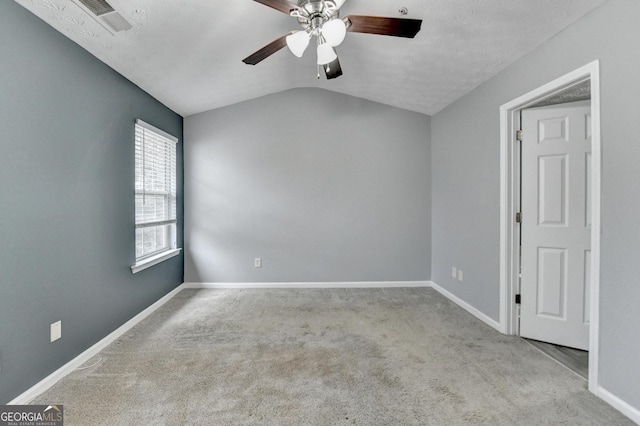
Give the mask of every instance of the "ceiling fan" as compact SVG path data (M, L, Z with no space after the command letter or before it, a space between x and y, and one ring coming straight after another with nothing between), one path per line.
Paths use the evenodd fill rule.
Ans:
M295 56L302 57L314 35L317 40L317 50L318 78L320 78L320 65L324 68L327 79L337 78L343 74L335 49L345 38L347 32L365 33L410 38L414 38L421 28L422 20L358 15L349 15L340 19L340 9L347 0L300 0L295 4L287 0L253 0L296 18L303 30L293 30L268 44L243 60L245 64L255 65L287 46Z

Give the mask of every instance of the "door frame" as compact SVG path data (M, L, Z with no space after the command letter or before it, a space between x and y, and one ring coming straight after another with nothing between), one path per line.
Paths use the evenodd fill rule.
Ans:
M518 278L520 234L516 216L520 208L520 146L516 142L516 132L520 127L520 111L581 82L590 80L591 96L592 136L591 140L592 156L592 207L591 248L592 252L590 302L589 383L589 390L595 394L599 385L598 378L598 358L600 346L599 333L600 256L601 208L601 144L600 121L600 80L599 75L600 63L596 60L513 100L500 107L501 168L500 173L501 178L500 235L500 325L503 334L514 335L519 334L519 307L515 302L515 295L519 293L519 282Z

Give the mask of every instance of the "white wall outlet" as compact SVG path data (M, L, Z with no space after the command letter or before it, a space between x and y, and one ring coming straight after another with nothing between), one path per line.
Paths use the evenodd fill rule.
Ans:
M457 277L460 282L463 282L464 281L464 277L463 272L462 270L458 270L458 275Z
M50 341L53 342L61 338L62 332L61 320L56 322L51 324L50 327Z
M457 269L456 267L452 267L451 275L454 279L457 278Z
M255 268L261 268L262 266L262 259L260 258L255 258L254 260L254 264Z

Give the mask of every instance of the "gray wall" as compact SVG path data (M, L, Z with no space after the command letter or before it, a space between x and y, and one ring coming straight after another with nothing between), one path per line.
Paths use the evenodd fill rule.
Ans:
M499 106L519 96L596 59L601 61L601 107L603 158L601 274L601 326L600 380L603 387L640 410L640 339L638 335L640 296L640 222L636 219L640 206L640 145L632 132L640 116L640 57L637 53L640 42L640 29L637 19L640 14L640 3L636 0L611 0L488 82L432 118L433 192L433 280L494 319L499 320L499 209L500 171ZM449 278L452 265L465 270L465 284L460 284Z
M134 316L182 282L183 260L181 256L135 275L131 275L130 266L134 261L134 204L133 200L134 122L138 117L181 138L182 119L72 42L12 1L0 1L0 12L0 260L0 403L8 402ZM49 343L49 324L62 319L64 337L55 343Z
M319 89L294 89L288 91L185 118L185 193L186 205L185 238L188 249L185 260L185 282L317 282L430 280L430 117ZM254 257L263 258L263 268L254 268Z

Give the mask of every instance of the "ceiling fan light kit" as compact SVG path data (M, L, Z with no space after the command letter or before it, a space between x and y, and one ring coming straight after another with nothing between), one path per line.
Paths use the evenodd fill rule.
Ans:
M293 31L275 40L243 60L246 64L255 65L278 51L285 46L297 57L302 57L310 42L311 37L315 36L317 40L317 64L324 67L326 78L331 79L341 76L342 72L335 48L343 42L348 32L354 32L412 38L420 31L422 20L354 15L349 15L344 18L340 19L340 9L344 4L346 0L300 0L295 4L287 0L253 0L296 18L303 30Z
M322 35L327 43L335 47L340 45L345 39L347 30L345 22L340 19L336 18L330 20L323 24L321 31Z
M293 34L286 37L286 42L288 47L293 54L297 57L302 57L304 53L310 42L311 34L305 31L298 31Z
M317 53L317 65L326 65L332 62L337 59L337 54L334 48L330 44L326 43L318 44Z

